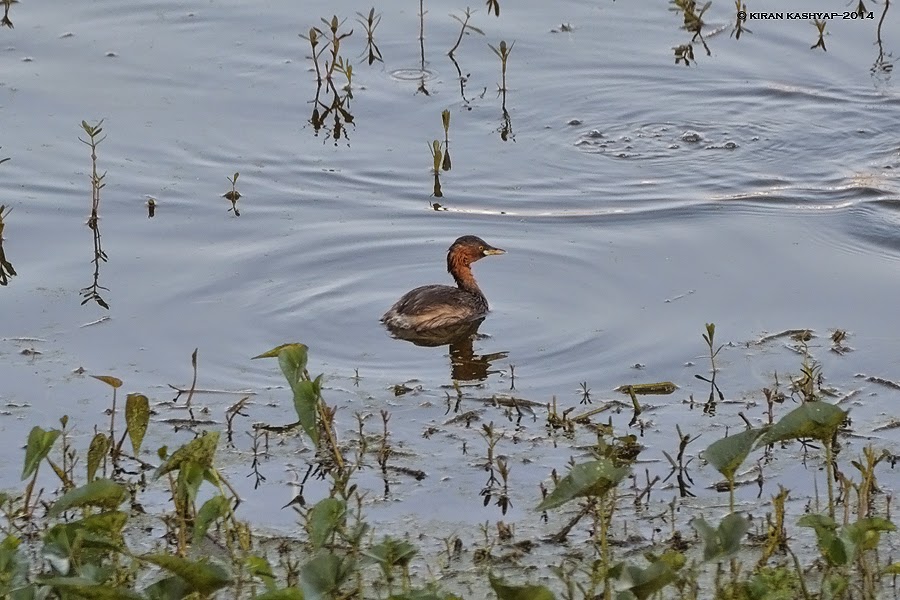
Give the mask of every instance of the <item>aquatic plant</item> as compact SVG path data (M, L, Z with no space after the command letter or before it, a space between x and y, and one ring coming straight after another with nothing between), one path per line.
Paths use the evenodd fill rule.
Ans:
M481 35L485 35L482 30L470 24L469 22L474 13L469 7L467 7L464 14L464 19L452 14L449 15L461 24L459 35L455 43L447 53L452 59L462 40L464 35L468 35L470 31L477 33Z
M502 39L498 47L488 44L492 51L497 55L501 62L501 84L499 87L499 91L503 92L507 92L506 77L507 65L508 59L514 46L515 42L509 45Z
M448 171L451 169L452 165L450 157L449 144L449 130L451 113L450 113L449 109L444 109L441 115L444 134L444 155L441 164L441 170Z
M381 52L374 40L374 33L381 20L381 14L376 14L373 6L366 16L359 12L356 13L359 17L358 21L364 28L366 32L366 47L363 53L367 55L368 64L371 65L376 61L384 63Z
M236 188L236 182L239 176L239 172L235 172L233 176L225 178L231 183L231 190L228 191L222 196L231 202L231 206L228 210L228 212L234 212L235 216L239 218L240 214L236 204L242 196L240 192Z
M92 199L91 214L87 224L93 228L97 223L100 201L100 190L106 185L104 181L106 173L99 174L97 167L97 147L106 139L105 135L101 137L103 120L98 121L96 124L92 125L83 120L80 125L90 139L86 140L79 138L80 141L91 148L91 159L92 167L90 177L92 193Z
M818 34L818 41L809 48L812 49L820 48L824 51L827 51L824 38L827 21L823 20L815 19L814 18L813 23L817 30Z

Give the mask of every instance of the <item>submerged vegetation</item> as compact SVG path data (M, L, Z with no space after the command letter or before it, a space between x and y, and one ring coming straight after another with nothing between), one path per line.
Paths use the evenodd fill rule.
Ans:
M119 378L95 376L113 389L108 431L96 431L86 449L77 449L67 416L56 429L33 428L27 439L22 474L24 492L0 494L4 541L0 545L0 595L11 598L181 598L192 597L449 599L495 595L498 599L691 598L881 598L900 571L900 563L885 564L883 534L896 530L890 515L891 493L879 484L879 477L897 457L868 445L853 459L840 461L841 439L849 434L847 411L821 398L821 370L807 352L789 392L798 404L776 417L757 415L762 424L731 432L709 444L699 456L724 478L729 501L719 517L690 508L692 479L685 450L696 437L681 434L677 461L668 456L682 492L669 502L650 501L659 476L639 486L636 470L646 451L634 435L620 435L611 421L594 421L597 411L575 416L520 399L507 406L512 422L546 410L546 441L558 444L568 440L574 453L565 473L550 472L546 486L513 494L516 467L501 449L509 435L492 422L481 426L487 481L479 494L485 506L493 502L504 516L517 498L530 498L528 513L541 517L544 533L562 525L554 534L525 537L513 523L497 522L495 534L486 523L479 536L451 535L441 547L420 547L409 533L380 531L366 517L376 491L361 484L367 473L380 474L388 496L394 471L421 480L427 475L399 465L389 426L392 415L382 409L378 432L366 431L367 416L357 412L355 429L323 396L323 375L310 375L306 345L292 342L258 355L257 359L277 359L298 419L290 425L253 425L253 471L260 486L259 460L272 437L300 431L312 452L306 455L308 468L289 507L297 513L297 534L275 544L241 517L242 499L218 466L223 434L231 448L235 416L247 416L247 396L226 411L226 432L196 421L190 400L197 391L197 351L192 356L194 377L189 389L176 388L191 418L181 422L196 435L174 451L159 447L152 460L144 446L155 423L149 397L135 393L125 396L124 426L117 421ZM762 465L801 443L805 462L824 473L828 498L808 497L803 516L789 513L785 502L797 493L780 485L764 512L742 513L734 495L739 473L754 451ZM656 525L654 539L636 541L628 537L637 520ZM626 385L628 393L673 393L674 384ZM715 380L715 326L709 323L704 335ZM531 554L543 558L544 569L525 568ZM585 542L576 548L566 542L574 537ZM802 547L814 538L815 552Z

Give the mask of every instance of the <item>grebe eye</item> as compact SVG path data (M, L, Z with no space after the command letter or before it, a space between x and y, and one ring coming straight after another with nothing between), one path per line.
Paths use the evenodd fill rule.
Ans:
M483 252L484 250L484 246L480 246L479 249L480 252Z

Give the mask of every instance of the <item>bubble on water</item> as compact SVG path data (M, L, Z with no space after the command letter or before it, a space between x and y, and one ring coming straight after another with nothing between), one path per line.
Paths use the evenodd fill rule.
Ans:
M687 131L682 134L681 139L682 141L690 143L696 143L701 141L702 137L698 132L692 131Z
M578 119L571 119L566 123L570 126L577 126L582 124L582 121Z

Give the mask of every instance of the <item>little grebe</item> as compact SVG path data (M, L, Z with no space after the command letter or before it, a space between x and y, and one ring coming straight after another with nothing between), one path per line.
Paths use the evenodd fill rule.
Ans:
M447 259L447 270L453 277L458 287L442 285L428 285L413 289L400 298L382 317L381 321L391 328L420 331L424 331L448 327L485 316L489 309L488 302L476 282L471 270L471 264L485 256L504 254L504 250L491 246L477 236L464 236L457 239L448 250Z

